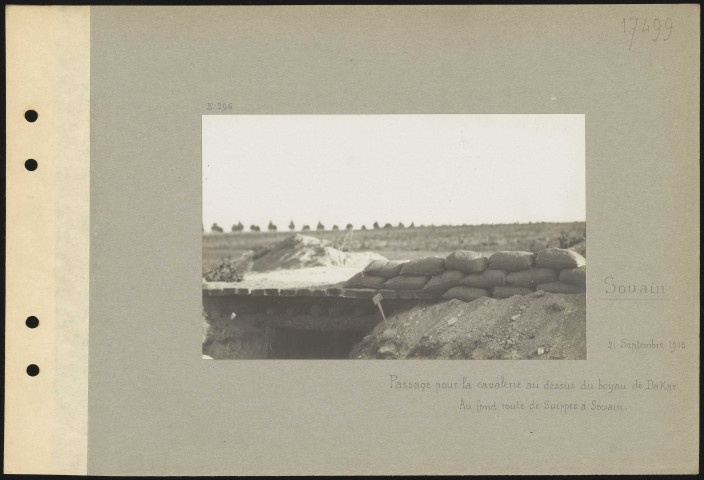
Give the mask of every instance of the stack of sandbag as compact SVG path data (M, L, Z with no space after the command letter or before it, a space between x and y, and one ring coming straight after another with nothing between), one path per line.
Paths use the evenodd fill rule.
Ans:
M403 263L399 276L385 281L385 288L393 290L423 290L431 279L441 275L445 272L444 259L440 257L428 257L424 258L416 259Z
M382 289L385 281L399 275L403 263L399 262L383 260L374 260L361 272L355 275L346 282L346 287L351 288L363 288Z
M549 248L539 252L536 259L536 265L546 268L550 268L559 271L558 277L558 281L549 282L538 285L536 288L547 292L556 293L580 293L585 291L586 287L586 259L578 253L571 250L555 248Z
M518 251L497 252L488 258L481 253L468 251L456 251L445 257L428 257L405 262L381 260L375 260L346 283L346 288L361 288L383 290L419 291L447 299L470 301L483 297L506 298L515 295L523 295L539 290L554 293L580 293L586 290L586 260L576 252L564 249L550 248L537 253Z

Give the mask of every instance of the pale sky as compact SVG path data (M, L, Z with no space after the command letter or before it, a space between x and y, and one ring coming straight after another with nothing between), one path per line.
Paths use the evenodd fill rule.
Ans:
M215 221L228 232L233 224L242 221L246 228L255 223L264 229L271 219L282 231L293 219L298 229L305 223L314 229L320 219L329 230L336 223L342 230L348 222L355 226L391 223L448 225L550 221L585 221L585 124L583 114L491 115L429 115L203 115L203 222L207 231Z

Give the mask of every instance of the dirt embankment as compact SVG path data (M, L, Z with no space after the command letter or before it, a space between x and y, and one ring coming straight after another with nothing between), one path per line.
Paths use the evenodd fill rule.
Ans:
M362 269L372 261L386 258L378 254L371 252L348 252L338 249L331 242L300 234L295 234L255 257L251 269L256 272L263 272L282 269L296 269L327 266L341 266L352 268Z
M299 234L294 234L270 248L258 252L250 251L243 253L237 258L224 258L202 276L206 282L243 282L239 287L252 288L262 288L279 286L294 287L324 285L343 282L375 260L386 260L386 258L373 252L349 252L338 249L330 242Z
M388 318L388 324L381 321L374 330L351 350L350 359L511 359L586 359L586 294L552 294L539 291L529 295L515 296L501 300L486 298L467 303L457 300L453 300L432 305L419 305L397 313Z

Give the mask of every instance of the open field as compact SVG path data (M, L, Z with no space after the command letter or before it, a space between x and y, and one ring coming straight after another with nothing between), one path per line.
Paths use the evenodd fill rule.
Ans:
M568 247L585 237L585 222L566 223L537 223L459 226L429 226L410 228L401 228L341 231L307 231L303 234L330 241L335 245L349 251L372 251L391 259L409 259L432 255L443 256L454 250L470 250L488 253L505 250L537 251L549 247ZM203 233L203 272L218 264L225 257L236 258L248 251L260 251L268 248L292 234L289 230L273 232Z

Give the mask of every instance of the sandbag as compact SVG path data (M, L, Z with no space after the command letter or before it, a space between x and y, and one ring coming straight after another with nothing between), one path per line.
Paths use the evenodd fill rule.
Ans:
M461 280L465 277L465 273L455 270L449 270L439 275L433 276L426 284L423 290L430 292L444 292L451 288L459 285Z
M391 261L380 259L372 261L363 271L366 275L372 275L387 278L387 279L395 277L399 275L404 262L400 261Z
M558 280L558 271L545 268L533 267L532 269L509 273L506 277L506 283L513 286L532 288L539 284L553 282Z
M418 275L401 275L385 281L384 288L394 290L422 290L430 278L430 276Z
M445 270L444 259L439 257L428 257L424 258L416 259L407 262L402 266L400 274L403 275L420 275L429 276L442 274Z
M511 286L497 286L492 289L492 297L501 299L510 297L516 295L525 295L533 292L534 290L530 288Z
M468 275L461 281L461 285L471 286L477 288L489 288L497 286L506 285L506 279L507 272L503 270L496 270L488 269L481 273Z
M535 254L531 252L519 251L503 251L496 253L489 258L489 268L497 270L505 270L509 272L525 270L531 268L534 263L534 258Z
M450 289L443 294L443 298L448 300L455 299L464 301L469 302L478 299L482 297L488 297L490 294L488 290L484 289L475 288L466 286L458 286Z
M450 270L458 270L467 274L480 273L489 267L489 260L481 253L470 251L463 251L459 250L453 252L445 258L445 269Z
M348 280L345 284L346 287L353 288L381 288L386 280L385 278L379 276L367 275L363 272L359 272Z
M557 270L577 268L586 264L586 259L576 252L568 249L553 248L550 248L539 251L536 260L536 267L552 268Z
M560 281L568 284L582 287L586 289L586 265L580 267L572 269L565 269L560 271L559 276Z
M582 293L586 292L584 288L569 284L559 281L555 282L551 282L537 285L536 290L542 290L549 293L572 294Z

